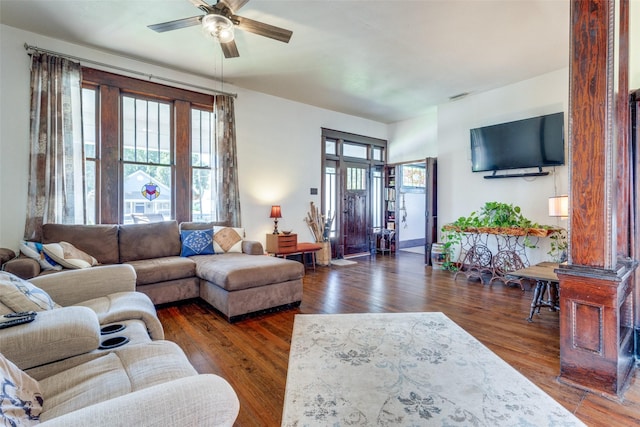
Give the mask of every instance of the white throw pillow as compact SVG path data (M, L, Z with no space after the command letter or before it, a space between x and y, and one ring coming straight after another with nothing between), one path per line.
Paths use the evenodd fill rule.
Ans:
M53 301L47 292L37 287L31 283L5 271L0 271L0 302L5 306L16 312L31 311L42 311L61 307Z
M44 244L43 247L45 253L56 262L66 268L73 269L77 269L88 268L97 265L97 260L90 255L78 249L70 243L64 241L59 243Z
M38 424L43 405L43 399L38 382L20 369L0 353L0 380L2 383L0 389L0 419L2 425L33 426Z
M242 243L244 236L244 228L214 226L214 235L213 239L214 251L216 254L229 253L242 253Z
M46 271L51 270L61 270L62 266L57 263L52 259L44 252L42 243L25 241L20 242L20 250L24 255L37 261L39 264L42 270Z

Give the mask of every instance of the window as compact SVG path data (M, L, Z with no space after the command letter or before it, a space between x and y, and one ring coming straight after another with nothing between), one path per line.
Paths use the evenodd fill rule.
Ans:
M325 217L328 219L333 218L337 209L337 170L336 163L332 161L327 161L325 167L324 190L324 195ZM331 229L329 234L330 238L335 236L336 224L334 220L331 225Z
M351 157L363 159L367 159L367 146L358 144L344 142L343 145L343 157Z
M214 147L216 122L213 116L213 96L113 74L85 67L83 71L83 99L84 141L87 173L86 178L87 210L90 223L125 223L133 221L132 213L183 221L214 220L213 201L217 196L211 183L215 168Z
M96 203L97 199L96 194L96 154L97 150L96 145L97 138L96 113L96 91L92 88L82 88L82 115L83 137L85 160L85 188L86 220L87 224L97 224L96 213Z
M404 165L401 167L402 171L402 190L410 192L424 192L426 187L426 170L424 166Z
M372 227L375 229L382 228L382 210L383 202L382 198L383 190L383 170L381 166L375 166L372 172L372 192L371 190L372 198L371 202L372 210Z
M346 170L346 190L366 190L367 186L366 187L367 178L366 174L367 170L362 168L347 167Z
M372 152L372 159L376 161L382 161L384 160L383 155L384 152L382 148L378 147L373 147Z
M160 214L165 219L172 219L172 209L173 153L170 141L171 130L170 109L170 104L142 99L127 95L122 95L122 162L123 202L124 224L133 222L132 213L148 214ZM145 206L140 213L140 206Z
M215 206L213 190L213 174L212 169L213 165L214 131L214 115L210 112L199 109L191 109L192 124L191 131L191 157L192 179L192 203L191 208L193 221L211 221L215 219Z
M337 147L337 141L331 139L327 139L325 142L325 154L334 155L334 157L337 153L336 149Z

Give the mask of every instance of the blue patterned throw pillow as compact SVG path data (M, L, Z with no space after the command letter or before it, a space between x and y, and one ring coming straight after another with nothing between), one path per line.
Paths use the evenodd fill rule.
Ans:
M37 287L31 283L5 271L0 271L0 301L2 304L15 312L32 311L40 311L49 310L61 307L54 302L46 291Z
M181 239L182 243L181 256L185 257L195 255L215 254L213 246L213 229L208 229L206 230L185 230L181 231Z
M43 398L38 382L20 369L0 353L0 425L7 426L34 426L39 424L39 419L43 406Z

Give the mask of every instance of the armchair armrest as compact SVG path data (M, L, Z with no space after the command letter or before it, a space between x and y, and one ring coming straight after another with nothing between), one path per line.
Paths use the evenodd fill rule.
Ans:
M264 251L263 247L261 243L257 241L250 241L246 240L242 242L242 252L247 254L254 255L264 255Z
M27 280L39 275L41 273L41 269L40 265L36 260L26 257L19 257L10 260L6 262L2 265L3 270L13 274L23 279Z
M71 427L75 426L82 427L90 425L129 426L232 426L239 412L239 402L234 390L223 378L210 374L204 374L187 377L150 387L74 411L53 419L46 420L46 411L41 417L43 427Z
M130 292L135 291L136 273L132 266L123 264L110 265L74 270L67 270L57 273L43 275L30 279L31 283L47 292L55 302L63 306L67 306L119 292Z
M96 350L100 344L100 327L97 316L92 310L86 307L64 307L56 309L39 312L34 321L0 330L0 347L2 354L23 370Z

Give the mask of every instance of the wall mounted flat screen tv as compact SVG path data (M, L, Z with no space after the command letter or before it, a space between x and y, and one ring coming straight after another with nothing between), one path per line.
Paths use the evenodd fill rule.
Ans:
M564 165L565 161L564 138L564 112L552 114L478 128L470 130L472 163L472 172L492 171L527 168Z

